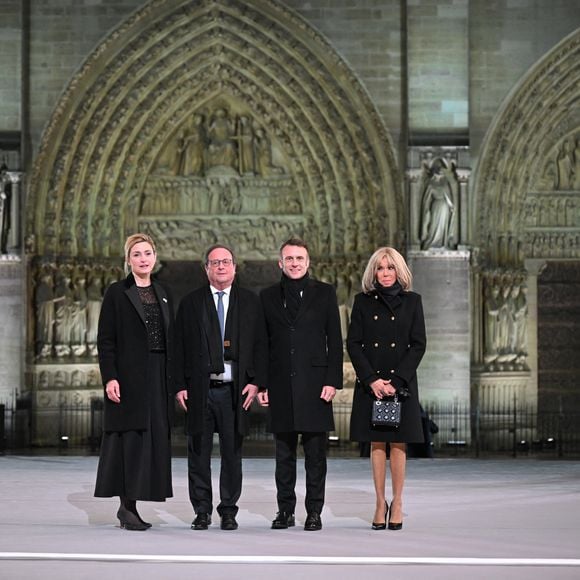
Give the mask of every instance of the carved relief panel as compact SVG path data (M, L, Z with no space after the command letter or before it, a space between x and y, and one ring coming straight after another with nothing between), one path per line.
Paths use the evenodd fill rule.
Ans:
M527 371L528 348L527 343L528 305L526 280L527 276L525 272L505 271L485 271L482 276L483 282L483 320L482 324L483 336L483 363L486 371Z
M524 241L523 253L529 258L580 258L580 132L576 131L559 140L547 155L535 188L526 196L523 215Z

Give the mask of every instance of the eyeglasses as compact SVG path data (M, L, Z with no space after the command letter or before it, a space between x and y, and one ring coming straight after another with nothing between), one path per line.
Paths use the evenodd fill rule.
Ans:
M219 260L221 259L208 260L208 262L207 262L210 267L215 268L219 267L221 263L225 267L232 265L233 261L231 258L226 258L224 259Z

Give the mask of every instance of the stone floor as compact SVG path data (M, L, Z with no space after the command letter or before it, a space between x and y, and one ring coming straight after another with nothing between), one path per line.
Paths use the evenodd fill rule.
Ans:
M92 457L8 455L0 458L0 578L4 580L42 578L149 580L192 578L217 579L327 578L364 580L381 578L480 579L580 578L580 461L433 459L415 459L408 462L403 531L371 531L370 526L374 500L368 459L330 459L322 532L305 532L300 525L288 530L270 531L269 523L276 510L272 458L245 459L244 488L238 517L240 528L233 532L221 531L216 523L205 533L188 529L193 516L187 493L186 460L174 458L174 498L164 503L140 503L142 516L154 524L146 533L121 531L115 518L116 500L92 498L97 459ZM300 468L297 490L299 495L298 524L304 521L303 495L304 475Z

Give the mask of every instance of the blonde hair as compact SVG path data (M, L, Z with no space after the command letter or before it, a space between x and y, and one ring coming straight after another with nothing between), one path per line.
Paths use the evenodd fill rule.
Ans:
M155 244L153 240L149 235L142 233L136 233L129 236L126 240L124 247L124 253L125 261L124 266L125 274L129 274L131 270L129 263L129 258L131 250L136 244L140 243L145 242L150 244L155 254L157 253Z
M375 289L376 274L381 261L386 257L389 264L394 266L398 282L400 283L404 290L411 290L412 284L412 275L403 256L396 250L390 247L381 247L373 253L368 262L362 277L362 288L363 292L368 294Z

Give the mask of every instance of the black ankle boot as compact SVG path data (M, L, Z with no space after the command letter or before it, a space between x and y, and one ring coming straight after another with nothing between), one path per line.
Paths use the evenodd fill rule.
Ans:
M135 516L140 524L148 528L152 527L152 524L143 520L140 516L137 510L136 504L136 500L132 500L124 497L120 497L121 505L119 511L117 515L119 518L119 512L124 513L125 511Z

